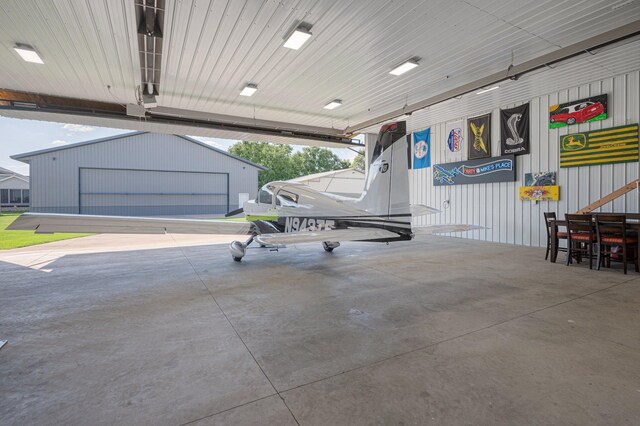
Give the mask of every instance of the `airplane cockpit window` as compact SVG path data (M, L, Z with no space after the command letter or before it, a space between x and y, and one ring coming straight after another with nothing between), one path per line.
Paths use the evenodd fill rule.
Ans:
M276 205L281 206L294 207L298 207L298 194L291 193L285 190L280 190L276 197Z
M265 186L259 192L258 198L258 202L261 204L267 204L271 205L272 204L273 196L272 192Z

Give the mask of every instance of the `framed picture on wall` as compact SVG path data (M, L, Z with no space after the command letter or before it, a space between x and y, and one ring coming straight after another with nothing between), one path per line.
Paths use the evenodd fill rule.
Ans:
M468 134L469 138L468 145L468 159L479 159L491 157L491 113L488 114L468 119Z
M581 123L603 120L608 117L607 110L608 103L607 94L587 98L550 106L549 111L549 128L553 129Z

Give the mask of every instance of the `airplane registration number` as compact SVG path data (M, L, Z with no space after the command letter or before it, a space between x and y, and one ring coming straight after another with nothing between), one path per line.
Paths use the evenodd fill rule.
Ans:
M327 220L311 218L286 217L285 224L285 233L293 232L306 231L314 231L327 230L334 226L334 220Z

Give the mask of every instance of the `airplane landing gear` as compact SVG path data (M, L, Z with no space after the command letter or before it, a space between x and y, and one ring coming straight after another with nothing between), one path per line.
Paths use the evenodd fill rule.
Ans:
M336 248L340 246L340 243L338 242L332 242L326 241L322 243L323 249L327 252L331 252Z
M230 252L234 261L240 262L245 255L247 247L253 242L254 236L248 239L245 243L238 241L234 241L230 244L229 248L229 252Z

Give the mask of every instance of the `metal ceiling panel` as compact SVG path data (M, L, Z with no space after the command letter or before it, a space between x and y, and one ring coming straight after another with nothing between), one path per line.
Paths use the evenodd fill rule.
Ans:
M159 106L312 126L341 129L438 94L531 59L639 19L640 2L620 0L465 0L461 1L439 0L322 0L166 0L165 6ZM140 82L140 63L136 37L135 0L90 1L86 0L5 0L0 3L0 88L99 101L125 103L135 102L135 91ZM298 51L282 47L287 34L301 21L311 25L312 38ZM44 65L25 64L11 48L18 42L32 44L46 61ZM400 77L391 76L387 71L414 55L421 58L420 67ZM238 96L245 83L256 83L259 89L253 97ZM327 102L338 97L344 104L331 112L322 108ZM631 62L640 54L629 52Z
M484 113L492 110L497 105L503 107L516 105L526 102L530 99L571 87L575 87L596 81L622 75L640 68L640 36L619 45L600 50L592 55L586 55L559 63L550 68L545 68L526 74L516 81L507 80L500 84L500 89L479 95L472 93L414 112L411 116L401 118L407 121L407 127L409 131L419 131L437 123L441 123ZM376 133L381 125L375 125L363 130L365 132Z

